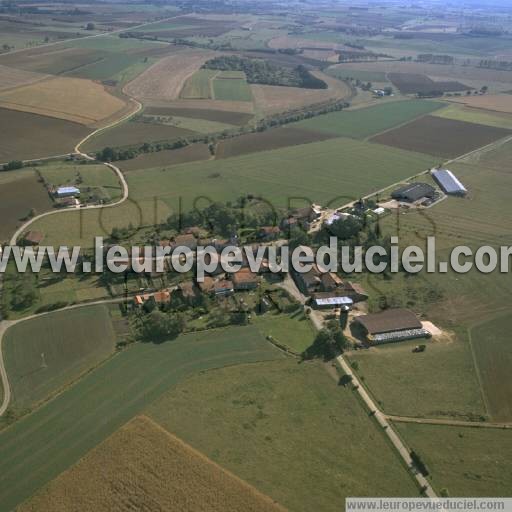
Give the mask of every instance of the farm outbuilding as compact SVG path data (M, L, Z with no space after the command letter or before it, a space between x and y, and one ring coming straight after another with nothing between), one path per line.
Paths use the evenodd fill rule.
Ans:
M79 196L80 195L80 191L81 190L76 187L70 186L66 186L68 187L61 187L57 188L55 192L55 196L58 198L62 198Z
M435 188L428 184L424 183L411 183L399 188L392 192L391 197L396 200L401 201L412 203L424 198L435 199Z
M418 338L429 337L430 333L425 329L414 313L406 309L390 309L378 313L359 316L355 318L354 323L358 324L363 330L369 342L376 344L386 343Z
M432 177L446 194L463 196L467 194L467 190L464 186L459 180L450 170L446 169L439 169L432 171Z

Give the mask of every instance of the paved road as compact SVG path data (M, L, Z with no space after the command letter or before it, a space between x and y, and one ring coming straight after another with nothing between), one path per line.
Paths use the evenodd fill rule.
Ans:
M348 375L352 377L352 383L357 387L357 391L360 396L377 421L384 431L396 450L404 461L412 474L417 481L421 488L425 489L425 496L432 498L437 498L436 494L429 482L422 474L417 471L410 456L410 452L403 442L399 437L389 422L387 417L378 408L372 399L361 384L359 380L352 370L350 366L340 354L337 360L344 372Z

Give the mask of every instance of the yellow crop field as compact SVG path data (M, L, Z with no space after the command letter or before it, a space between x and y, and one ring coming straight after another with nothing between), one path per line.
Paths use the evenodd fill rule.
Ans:
M108 512L116 510L209 512L287 512L284 508L243 481L225 470L185 443L169 433L148 417L140 416L131 421L94 449L73 467L59 476L32 498L17 508L17 512L33 512L50 509L54 512L92 510L99 512Z
M76 122L86 125L90 125L112 116L126 107L126 102L112 95L100 84L84 79L61 77L48 79L6 91L0 93L0 106L9 109L35 113Z

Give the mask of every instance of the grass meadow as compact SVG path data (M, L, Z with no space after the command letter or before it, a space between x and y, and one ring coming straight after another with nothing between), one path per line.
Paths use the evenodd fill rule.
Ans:
M212 80L219 72L214 70L204 69L200 69L195 73L186 81L184 86L179 96L184 99L208 99L212 98Z
M485 408L470 349L467 340L457 339L448 341L428 341L426 351L418 354L411 352L418 343L418 340L388 345L351 353L349 357L350 361L357 363L357 372L371 391L380 406L389 415L424 417L460 417L472 419L485 415Z
M269 344L254 327L241 327L188 335L160 344L138 344L131 346L91 372L70 388L31 414L21 419L8 428L0 432L0 472L2 479L0 490L0 510L11 510L77 461L161 395L189 376L209 369L243 363L251 363L285 357L280 352Z
M313 343L316 332L309 320L300 309L292 314L277 314L269 313L261 316L257 316L253 319L255 324L264 336L271 336L278 343L286 346L295 353L300 354Z
M510 114L494 112L487 112L481 109L474 109L458 105L452 105L436 111L432 115L448 119L485 125L499 128L512 129L512 115Z
M472 345L478 365L480 379L486 396L490 415L495 421L512 421L512 382L506 377L512 369L512 346L510 342L510 329L512 322L509 311L473 327L470 332Z
M92 306L64 312L58 312L25 321L12 327L7 331L3 346L4 358L12 393L11 407L18 410L30 409L40 402L45 400L61 389L75 380L82 374L104 360L114 352L116 337L107 306Z
M419 454L431 473L431 480L435 489L440 493L443 488L453 497L464 496L469 497L508 496L510 492L510 482L512 478L512 471L509 454L512 450L512 431L497 429L465 428L447 426L394 423L398 430L409 446Z
M252 101L252 91L245 78L235 78L230 75L224 75L222 71L213 81L213 91L214 99L222 101Z
M363 139L407 122L441 108L444 104L439 102L420 100L412 100L408 101L394 102L355 110L335 112L302 121L294 125L300 127L352 138Z
M254 486L289 509L298 512L317 510L324 512L338 511L346 496L416 496L418 492L412 480L380 430L367 414L351 390L339 386L319 363L298 363L295 359L220 369L190 378L152 404L146 411L150 417L219 464Z

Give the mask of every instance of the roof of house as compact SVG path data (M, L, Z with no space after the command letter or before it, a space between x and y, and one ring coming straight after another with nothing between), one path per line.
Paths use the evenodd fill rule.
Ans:
M246 283L258 283L258 275L250 271L251 270L246 268L238 271L231 276L233 283L237 284Z
M137 305L141 305L145 302L152 298L154 299L156 303L162 303L169 302L171 294L169 290L161 290L156 292L138 295L136 295L134 299Z
M196 290L193 281L186 281L179 284L179 289L181 290L183 297L190 298L192 298L196 296Z
M364 288L359 284L357 283L349 282L345 284L345 288L349 290L351 290L360 295L366 296L368 295Z
M450 170L444 169L440 169L438 170L432 171L432 176L446 193L465 193L468 191L464 186L458 179Z
M353 300L351 298L344 296L336 296L338 297L316 298L314 299L316 304L319 306L325 306L330 305L332 306L345 305L349 306L353 304Z
M264 226L260 228L260 232L267 235L272 234L276 234L280 233L280 228L277 226Z
M40 243L44 238L44 234L38 231L30 231L25 234L24 239L25 240L32 243Z
M417 318L415 314L406 309L390 309L373 314L359 316L354 320L362 325L367 330L369 334L376 334L403 330L412 329L418 329L422 327L421 323Z
M433 197L435 193L435 189L430 185L426 183L412 183L401 187L392 192L391 196L395 199L400 199L404 198L410 201L416 201L424 197Z
M174 244L177 246L193 247L197 246L197 241L194 235L192 234L180 234L182 235L177 235L174 240Z
M310 286L316 285L320 283L321 281L320 275L319 275L318 271L313 268L307 272L299 274L304 284L309 287Z
M330 273L325 273L321 274L321 280L324 287L337 287L342 285L343 283L342 279L337 275L335 273L329 272Z
M216 282L214 287L215 291L232 290L233 290L233 283L229 280L223 280Z
M198 285L201 291L207 293L215 289L215 283L214 279L208 276L204 276L204 281L200 282L198 282Z

